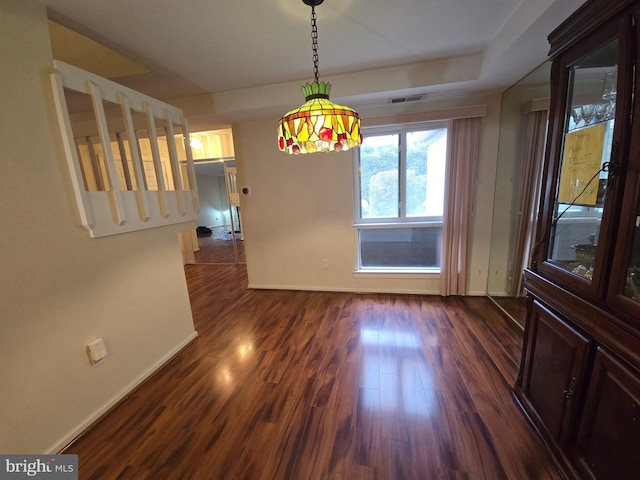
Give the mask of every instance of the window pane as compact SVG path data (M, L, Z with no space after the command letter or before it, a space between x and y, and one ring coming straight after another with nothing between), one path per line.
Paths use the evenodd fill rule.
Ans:
M431 227L400 228L360 229L359 234L361 264L362 268L398 268L402 267L425 268L439 268L441 247L442 227L440 225Z
M398 217L399 191L399 134L372 136L364 138L360 151L361 218Z
M411 217L421 216L438 217L443 217L447 137L447 129L407 132L406 177L406 216Z

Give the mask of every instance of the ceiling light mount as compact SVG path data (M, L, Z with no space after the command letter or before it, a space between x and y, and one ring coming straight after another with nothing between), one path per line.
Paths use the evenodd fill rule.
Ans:
M311 13L313 65L314 79L313 83L302 86L302 90L306 103L282 117L278 123L278 145L280 150L290 154L340 151L359 146L362 142L362 136L360 132L360 121L358 113L349 107L335 104L329 100L331 83L319 81L318 64L317 30L315 6L322 4L324 0L302 0L304 4L311 6Z

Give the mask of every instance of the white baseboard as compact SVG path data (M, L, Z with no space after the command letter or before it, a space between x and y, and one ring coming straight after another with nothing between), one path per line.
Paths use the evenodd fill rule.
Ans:
M340 288L334 287L312 286L277 285L271 285L253 284L249 283L247 288L259 290L281 290L304 291L319 291L345 293L372 293L395 294L430 295L440 295L440 291L417 290L411 289L383 289L361 288ZM487 293L483 291L472 291L467 293L467 296L487 296Z
M248 289L265 290L282 290L305 291L318 291L344 293L372 293L395 294L435 295L440 295L440 291L431 291L407 289L383 289L361 288L343 288L320 286L304 286L282 285L274 285L248 284Z
M75 428L55 444L47 450L46 454L55 454L59 452L73 441L77 437L111 408L125 397L145 380L159 369L198 335L195 330L190 335L162 357L149 369L138 377L128 385L120 392L93 414L84 420Z

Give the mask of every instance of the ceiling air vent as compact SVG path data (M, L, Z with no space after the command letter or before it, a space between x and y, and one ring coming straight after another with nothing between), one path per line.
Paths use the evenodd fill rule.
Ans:
M410 95L412 96L394 98L390 99L390 103L393 104L402 103L415 102L423 100L426 96L425 94L421 94L417 95Z

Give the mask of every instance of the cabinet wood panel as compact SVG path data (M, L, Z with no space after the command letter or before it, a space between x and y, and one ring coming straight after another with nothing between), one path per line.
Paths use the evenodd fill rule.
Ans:
M579 432L577 453L581 467L589 474L598 479L634 480L640 477L640 381L637 374L633 372L600 347L596 355L585 411Z
M574 430L572 423L575 416L574 406L580 394L580 389L583 383L584 370L589 347L589 340L540 303L533 301L529 319L531 331L528 340L523 389L524 393L551 437L560 443L564 442Z

